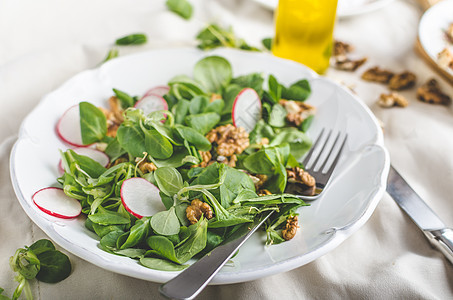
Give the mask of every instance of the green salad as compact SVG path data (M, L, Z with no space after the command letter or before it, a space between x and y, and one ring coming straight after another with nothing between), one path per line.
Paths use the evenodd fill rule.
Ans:
M309 81L302 79L286 87L273 76L254 73L234 77L230 62L221 56L207 56L196 63L191 76L177 75L156 93L149 92L142 97L133 96L114 88L108 109L98 107L88 102L81 102L78 106L82 144L101 151L108 157L108 164L103 164L72 149L61 151L63 174L58 180L65 194L80 203L82 214L87 215L85 226L100 238L99 247L108 252L136 259L144 266L158 270L175 271L187 268L189 259L201 257L220 245L236 238L269 211L275 211L264 225L268 244L278 244L292 238L298 229L297 209L307 204L295 194L314 194L315 181L298 162L312 145L306 134L316 109L304 102L311 93Z

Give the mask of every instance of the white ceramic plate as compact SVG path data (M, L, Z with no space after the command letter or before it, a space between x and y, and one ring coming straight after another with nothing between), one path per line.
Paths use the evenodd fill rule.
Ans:
M394 0L339 0L337 10L337 17L343 18L361 14L375 10L381 8ZM273 10L278 6L278 0L252 0L257 2L267 8Z
M432 60L433 62L438 63L438 53L447 47L453 52L453 44L447 40L444 32L453 21L453 0L443 0L438 3L427 10L422 17L419 24L419 41L424 50ZM453 77L453 70L450 68L442 68L446 71Z
M253 72L275 75L281 82L288 84L305 77L310 81L313 92L307 101L318 108L318 113L309 132L310 136L315 137L323 127L340 130L349 134L346 146L329 188L321 198L300 210L301 230L293 240L279 245L264 247L264 232L255 234L241 249L231 264L223 268L213 280L212 284L225 284L252 280L297 268L323 255L336 247L367 221L384 193L389 164L388 154L383 145L383 136L378 124L369 109L348 91L329 80L318 76L312 71L302 65L265 54L223 49L207 53L192 49L157 50L118 58L106 63L97 69L85 71L74 77L58 89L45 97L23 122L19 136L11 155L11 176L14 188L20 203L29 217L57 243L68 251L102 268L134 277L157 282L164 282L174 277L177 273L152 270L140 265L135 260L110 254L98 248L98 238L84 227L84 215L72 220L57 219L42 212L32 203L31 196L40 188L57 185L59 150L68 148L58 138L54 130L58 119L67 108L81 101L89 101L100 106L105 105L114 87L134 95L141 95L150 87L165 84L174 76L180 74L191 75L194 64L204 56L214 53L225 57L231 62L235 76Z

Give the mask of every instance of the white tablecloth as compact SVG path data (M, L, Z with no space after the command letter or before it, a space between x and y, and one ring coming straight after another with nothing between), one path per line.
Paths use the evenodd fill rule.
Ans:
M17 284L9 267L8 260L15 250L46 236L26 215L19 204L13 191L9 175L9 153L23 119L39 102L43 96L80 71L96 67L102 60L116 38L135 32L145 32L149 40L148 45L121 49L120 55L156 48L194 45L194 36L207 22L216 21L223 25L232 25L236 33L253 45L259 46L261 38L273 36L272 12L249 0L191 0L195 7L194 17L188 22L166 10L164 0L107 1L69 0L65 1L49 0L0 0L0 118L2 126L0 133L0 162L0 287L4 287L6 295L11 296ZM407 69L417 74L419 85L432 77L438 79L444 91L453 97L453 88L435 74L414 51L417 27L422 11L414 1L397 0L382 9L338 21L335 32L336 38L356 45L355 55L368 57L367 63L356 72L329 70L327 76L354 88L359 96L384 124L385 142L394 165L447 224L453 227L453 120L452 107L429 105L416 100L414 89L402 93L411 102L407 108L382 109L375 104L377 97L387 89L382 85L362 81L359 76L368 67L376 65L399 72ZM250 282L223 286L210 286L200 295L199 299L345 299L453 299L453 267L440 253L431 247L421 232L386 193L367 223L337 248L313 262L292 271ZM69 254L74 272L65 280L55 285L33 282L32 289L35 299L158 299L158 284L132 278L107 271Z

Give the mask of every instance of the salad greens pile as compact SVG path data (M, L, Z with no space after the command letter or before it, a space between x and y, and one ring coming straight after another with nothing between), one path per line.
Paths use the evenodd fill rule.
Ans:
M101 248L108 252L138 259L142 265L153 269L172 271L184 269L189 259L201 257L216 247L237 237L264 213L271 210L275 211L265 226L268 244L277 244L284 241L280 233L288 218L297 215L296 210L306 204L294 195L285 193L288 168L301 167L298 162L312 144L304 132L309 128L311 117L303 122L299 128L290 125L286 120L286 110L279 102L280 98L303 102L310 94L309 81L301 80L287 86L280 83L271 74L267 80L268 89L263 88L266 78L258 72L234 77L231 65L224 57L209 56L196 63L192 77L180 74L168 82L169 92L164 96L169 110L152 112L145 116L142 110L132 108L139 99L122 91L113 90L122 107L124 120L119 126L115 137L109 136L106 116L100 109L88 102L81 102L79 106L83 144L104 145L106 153L113 163L107 168L93 160L69 150L61 153L65 173L58 179L67 195L80 201L83 213L87 215L85 227L99 235ZM249 134L249 145L242 153L238 154L235 168L216 161L205 167L200 167L203 152L212 151L215 146L206 138L207 133L221 125L231 124L233 103L243 88L253 88L258 94L262 103L262 117ZM121 188L124 181L133 177L142 177L157 186L166 210L139 219L127 211L121 201ZM208 220L204 215L194 224L189 223L186 212L193 199L198 199L212 207L213 217ZM267 195L261 195L250 175L267 177L261 189L268 190ZM145 172L138 165L144 162L153 163L156 167L155 171ZM262 144L263 138L269 142Z

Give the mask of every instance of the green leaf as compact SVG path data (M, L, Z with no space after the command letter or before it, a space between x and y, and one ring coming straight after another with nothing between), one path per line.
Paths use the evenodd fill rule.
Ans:
M116 40L115 44L118 45L124 46L125 45L137 45L144 44L147 42L147 38L145 34L141 33L134 33L136 34L131 34L120 38Z
M148 129L142 128L145 136L145 144L146 152L154 158L159 159L166 159L170 157L173 153L173 146L169 140L158 132L157 130L153 129Z
M143 257L146 252L146 250L144 249L130 248L126 248L128 249L115 250L112 252L119 255L124 256L131 258L139 258Z
M142 157L144 152L146 152L145 141L145 136L143 132L138 124L128 124L122 123L117 131L117 138L119 143L121 147L127 151L128 153L134 157Z
M230 64L225 58L218 56L209 56L197 62L194 68L194 79L207 88L207 91L214 93L218 93L231 81L232 77L232 69Z
M282 95L281 95L283 99L294 100L303 101L307 99L311 93L311 90L310 85L308 81L304 79L296 82L292 84L289 88L283 90Z
M103 236L100 241L100 245L106 249L106 250L111 251L117 250L117 242L120 236L124 235L124 231L111 231Z
M145 240L145 239L148 235L150 231L150 219L146 217L136 221L134 225L132 227L126 240L119 248L121 250L133 247Z
M273 105L273 106L270 114L268 124L274 127L283 127L286 125L286 121L287 111L282 105L278 104Z
M283 86L282 85L278 83L277 79L272 75L269 75L268 81L269 89L269 95L271 96L274 103L279 103L277 102L281 99L282 95Z
M103 112L98 108L92 104L87 102L79 102L80 118L80 124L82 136L82 141L84 145L88 145L97 142L101 141L106 135L107 131L107 121L105 116Z
M151 249L155 250L158 253L162 256L176 263L180 263L176 256L174 246L172 242L167 238L163 236L159 236L155 235L157 236L151 236L147 239L147 243Z
M88 216L89 219L94 223L102 225L113 225L128 224L130 223L130 219L124 216L123 214L116 212L104 209L102 206L99 206L96 213Z
M185 121L188 126L196 130L203 135L207 134L211 129L215 127L220 120L220 116L217 113L211 112L207 113L205 113L193 115L189 115L185 117Z
M104 63L119 56L119 52L117 48L113 48L109 50L106 56L102 62L103 63Z
M196 114L204 112L205 109L209 103L209 99L207 97L203 96L195 96L195 97L191 99L190 103L189 112L191 114Z
M134 98L125 92L122 91L117 89L113 89L113 91L120 102L121 104L122 109L125 109L129 107L133 107L135 103L135 102Z
M41 268L36 277L40 281L48 283L56 283L61 281L67 278L70 274L72 269L70 261L68 256L59 251L56 250L46 251L37 256L39 260Z
M170 167L162 167L157 169L154 173L159 189L168 196L172 197L174 195L178 193L184 186L182 177L178 170L174 168Z
M34 254L38 256L39 255L44 252L49 251L56 250L54 245L50 240L44 239L42 239L37 241L29 247L28 248L33 251Z
M176 256L181 263L185 263L186 262L195 255L201 251L206 247L207 233L207 227L208 223L207 219L202 218L196 223L192 225L188 228L191 233L188 239L178 247L175 250Z
M177 124L175 128L181 137L185 140L186 140L191 144L195 146L198 150L203 151L208 151L210 150L212 146L208 139L202 134L193 128Z
M303 156L310 148L312 144L311 140L310 140L306 134L301 131L297 130L297 128L291 127L290 128L286 128L279 132L270 142L270 146L276 146L286 142L290 144L291 154L297 159L295 160L300 160Z
M262 38L262 43L265 48L270 51L271 51L273 39L271 38L264 38L263 40Z
M156 233L167 236L170 235L178 234L180 229L180 224L178 219L175 213L175 208L171 207L168 211L162 211L155 214L151 219L151 226Z
M186 0L167 0L166 4L169 10L175 13L181 17L187 20L191 18L193 10L193 8L191 4Z
M146 257L144 257L140 259L140 263L144 266L148 268L163 271L181 271L187 268L189 266L187 265L181 265L171 262L170 261L158 258Z

